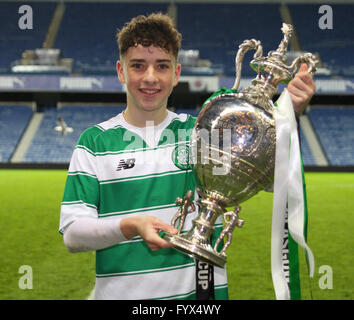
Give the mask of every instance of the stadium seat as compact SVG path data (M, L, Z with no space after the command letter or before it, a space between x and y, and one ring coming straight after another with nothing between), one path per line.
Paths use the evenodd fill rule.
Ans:
M183 35L182 44L182 49L199 49L201 58L208 59L214 64L219 65L223 65L225 74L231 76L235 76L235 57L239 46L244 40L253 38L262 41L263 49L265 55L271 50L275 50L282 39L281 28L282 24L278 4L238 4L224 3L220 4L212 3L205 3L201 5L198 3L178 3L178 28ZM245 57L242 72L242 76L255 76L255 72L249 67L249 63L255 51L250 51Z
M24 105L1 105L0 108L0 162L9 162L22 135L30 120L33 113L32 109L28 106Z
M304 167L305 166L316 166L317 164L312 153L311 149L305 136L301 128L300 129L300 143L302 158Z
M56 3L44 2L45 3L31 2L30 5L34 16L33 23L33 29L28 29L22 30L19 26L19 20L21 16L19 13L19 7L25 3L19 2L5 2L1 1L0 6L0 73L7 73L11 72L11 64L16 60L21 59L22 52L28 49L32 49L41 48L48 30L56 5Z
M323 14L319 13L320 4L288 4L290 10L295 28L303 51L318 52L325 67L331 70L332 74L347 76L354 76L354 63L352 58L354 54L353 30L352 25L352 5L344 4L331 4L333 16L333 29L322 29L319 25L319 20Z
M61 49L64 57L74 59L74 72L79 72L85 74L116 73L115 65L119 57L119 53L116 38L116 34L117 30L123 27L125 22L139 14L145 14L159 11L166 12L167 8L167 4L155 3L142 3L138 5L135 3L108 3L102 2L74 3L66 2L66 10L55 43L55 47ZM88 19L84 19L79 17L91 17Z
M23 160L26 163L69 163L74 148L82 132L86 129L110 118L116 115L122 111L124 107L116 106L66 106L61 109L51 108L45 111L43 119L39 128ZM66 122L67 126L73 128L74 131L63 136L53 128L57 125L57 120L59 116Z
M320 142L324 150L331 166L354 166L354 107L330 108L323 107L311 110L308 115L311 122L316 132Z

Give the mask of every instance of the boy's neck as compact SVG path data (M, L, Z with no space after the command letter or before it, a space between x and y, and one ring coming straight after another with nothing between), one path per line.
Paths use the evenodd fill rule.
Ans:
M134 108L133 112L128 107L124 110L123 115L124 119L130 124L136 127L146 127L146 123L149 122L153 121L155 127L161 123L166 119L168 112L165 108L163 108L149 112L144 111L138 112Z

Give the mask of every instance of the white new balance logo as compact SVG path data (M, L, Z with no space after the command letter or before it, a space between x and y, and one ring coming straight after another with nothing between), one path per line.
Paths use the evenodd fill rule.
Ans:
M131 159L123 160L125 159L120 160L120 161L116 170L117 171L124 169L130 169L134 167L135 165L135 158L129 158Z

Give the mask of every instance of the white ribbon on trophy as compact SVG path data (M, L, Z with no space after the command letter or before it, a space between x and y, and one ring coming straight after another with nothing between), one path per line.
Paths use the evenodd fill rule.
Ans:
M283 261L283 252L284 237L286 218L288 221L288 228L291 238L306 251L310 277L314 276L314 256L305 239L305 204L300 147L295 116L290 96L286 88L277 101L277 108L274 108L274 116L276 123L276 153L274 179L273 215L272 224L271 253L271 261L272 275L276 298L280 300L290 299L289 274L289 270L284 270Z

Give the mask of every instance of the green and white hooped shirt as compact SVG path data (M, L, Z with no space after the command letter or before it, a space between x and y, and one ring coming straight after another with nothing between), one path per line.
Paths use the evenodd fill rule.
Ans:
M83 132L76 146L71 160L61 209L60 224L60 233L76 219L83 217L103 219L119 219L129 217L146 215L155 216L169 224L178 209L175 203L176 198L184 196L188 190L195 190L195 180L192 170L188 164L189 139L196 119L188 114L178 114L168 111L168 116L161 124L155 127L148 123L146 128L133 127L125 121L122 113ZM196 289L196 273L194 260L172 248L151 251L139 236L108 248L96 251L96 276L95 299L195 299ZM228 299L226 270L214 267L215 299ZM192 220L196 217L197 211L188 215L183 230L189 230L192 226ZM220 218L213 236L216 237L221 231L222 224Z

